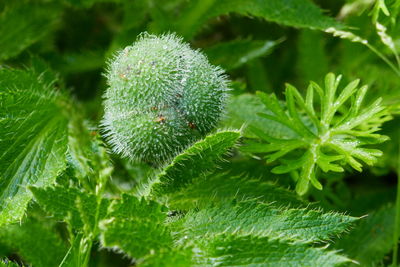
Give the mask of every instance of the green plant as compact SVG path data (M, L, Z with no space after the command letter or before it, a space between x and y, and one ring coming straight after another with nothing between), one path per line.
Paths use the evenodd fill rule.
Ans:
M325 85L323 89L313 81L308 88L304 99L296 88L288 84L285 91L286 99L285 107L281 105L274 94L269 96L261 91L258 95L270 113L259 113L259 116L275 121L287 129L286 136L275 137L254 127L253 132L262 140L268 143L251 143L243 150L258 153L269 153L266 157L268 163L279 160L280 164L272 169L272 172L278 174L291 173L296 181L296 191L301 195L306 193L310 184L322 191L322 185L317 179L318 168L325 172L342 172L347 164L356 170L361 171L362 165L360 161L372 166L382 154L378 149L368 148L372 145L388 141L388 137L377 133L381 128L383 123L392 118L389 112L381 103L381 97L365 107L364 99L367 91L367 86L358 88L359 80L352 81L339 92L338 88L342 77L330 73L325 78Z
M105 112L103 123L114 151L132 159L137 159L150 162L161 162L170 158L178 153L189 144L208 133L215 127L221 115L227 90L227 83L222 70L209 64L206 57L198 51L193 50L180 39L173 35L166 35L158 36L143 34L137 42L119 52L109 64L107 75L109 87L105 94Z
M394 186L396 174L400 178L399 149L399 122L400 108L398 38L400 1L269 0L64 0L60 1L21 0L0 2L0 266L66 267L203 266L397 266L399 257L400 213L400 183Z

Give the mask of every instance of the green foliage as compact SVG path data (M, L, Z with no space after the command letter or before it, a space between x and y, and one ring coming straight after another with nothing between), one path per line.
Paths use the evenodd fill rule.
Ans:
M400 174L399 137L400 92L399 88L400 66L398 43L400 1L388 0L323 1L301 0L20 0L0 2L0 266L66 267L191 266L370 266L398 266L400 225L400 193L395 200L394 176ZM347 85L340 89L339 78L327 72L342 73ZM311 80L315 81L302 91L287 83L302 87ZM358 79L369 87L361 86Z
M327 252L322 249L316 248L310 248L304 245L298 244L289 244L276 240L260 237L245 236L241 237L220 235L204 248L203 255L198 259L197 264L204 266L235 266L239 265L252 266L312 266L337 266L350 260L333 252Z
M272 52L275 47L279 44L279 41L263 41L241 40L236 40L230 42L224 43L220 43L205 50L205 52L213 64L221 66L224 70L231 70L239 67L244 65L252 60L266 55Z
M228 235L247 236L251 235L259 237L268 237L271 239L276 239L294 241L298 243L307 243L320 241L329 239L345 231L356 218L334 213L323 213L317 210L288 208L277 208L269 204L260 204L249 200L245 202L236 203L230 203L219 206L207 208L196 212L192 212L186 215L182 223L183 231L185 237L190 239L194 238L201 239L205 237L219 233L223 233Z
M52 187L47 187L43 188L33 187L29 188L38 203L49 213L53 215L55 219L69 221L72 227L78 229L86 225L91 229L95 229L95 220L97 205L95 196L86 192L83 192L75 188L66 188L59 186ZM104 198L100 204L100 212L98 216L101 219L105 217L107 213L108 204L108 200Z
M305 100L294 86L286 85L286 105L282 107L275 95L268 95L264 93L258 93L264 104L270 111L269 113L259 113L260 116L284 125L296 133L296 137L288 139L282 138L275 138L257 129L253 130L265 143L250 144L245 150L257 153L268 153L267 162L280 161L281 165L275 167L271 172L278 173L292 173L297 181L296 191L301 195L307 192L310 181L318 189L322 189L322 185L317 179L316 173L319 167L322 171L342 172L347 164L356 170L361 171L362 165L360 161L372 166L383 153L379 150L365 147L366 145L377 144L386 141L387 137L376 133L384 122L391 119L389 112L381 103L382 99L378 99L368 106L362 106L367 89L366 85L358 89L359 79L349 83L341 92L336 93L342 76L336 77L332 74L328 74L325 79L325 86L324 90L317 83L311 83L307 90L307 94ZM320 109L316 111L315 91L319 96ZM298 153L301 149L304 153ZM349 101L351 105L346 105Z
M12 1L12 4L5 7L0 14L0 45L1 49L0 54L0 61L16 56L29 46L43 38L51 31L53 30L58 20L61 13L58 5L51 3L40 3L33 1L24 0L20 1Z
M305 206L306 204L290 191L280 187L276 184L257 178L234 176L227 174L217 174L213 173L201 179L198 179L192 184L185 189L170 196L168 203L172 209L184 210L188 210L196 208L204 208L213 203L228 203L234 200L244 201L251 200L257 200L257 203L279 203L279 205L296 206Z
M167 253L163 251L168 250L172 244L172 238L167 228L163 224L166 219L167 214L163 211L163 207L157 203L152 201L148 202L144 199L138 200L137 198L127 195L123 195L121 200L112 203L108 217L101 223L102 233L101 238L103 245L111 247L116 246L124 250L130 257L141 258L149 254L160 253Z
M358 262L363 266L375 266L382 261L383 257L393 248L391 243L395 220L394 221L395 213L394 206L390 205L382 208L369 214L367 217L360 220L358 226L355 228L346 236L336 244L336 248L345 250L349 256Z
M271 0L266 4L262 1L253 0L244 2L239 0L209 0L205 1L197 0L191 2L187 8L183 13L182 17L176 21L178 32L185 36L190 36L204 23L211 18L232 12L238 13L244 15L250 15L263 18L263 19L289 26L324 30L329 27L336 27L341 28L340 24L332 19L323 15L320 9L309 1L305 0L291 0L287 1Z
M42 221L38 221L34 219L30 219L23 222L21 225L17 224L6 226L2 226L0 229L0 243L18 252L21 257L35 266L39 267L58 266L67 250L67 246L62 240L60 236L56 231L54 225L50 222Z
M269 109L265 106L259 97L251 94L242 94L238 96L234 96L229 99L227 106L227 111L228 115L226 120L222 122L224 126L239 128L243 126L250 126L248 127L244 127L243 134L246 137L258 137L251 129L253 127L262 130L263 132L276 138L292 138L296 136L292 129L281 123L257 116L260 113L270 113Z
M103 121L104 126L114 151L130 159L156 163L163 162L175 155L195 140L211 131L219 120L223 109L227 86L227 82L222 70L209 64L206 58L198 51L193 50L180 39L173 35L163 35L159 37L154 35L143 34L137 42L118 53L110 63L107 75L109 87L105 94L105 113Z
M63 95L53 89L53 81L46 80L46 73L37 73L34 69L24 70L16 70L4 68L0 70L0 101L1 105L0 114L0 216L0 225L11 222L19 221L24 214L27 205L32 197L26 187L31 185L42 186L47 186L53 183L58 174L66 168L65 154L67 150L67 120L64 113L67 108L68 104Z
M166 167L149 185L149 194L154 195L170 194L178 191L191 183L208 170L211 170L214 166L214 162L222 157L237 141L240 137L240 133L237 131L221 131L208 136L202 140L197 142L182 153L174 158L171 164Z

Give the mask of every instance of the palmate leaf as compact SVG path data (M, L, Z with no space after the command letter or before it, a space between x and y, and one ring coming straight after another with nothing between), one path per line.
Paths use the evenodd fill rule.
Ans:
M311 248L302 244L292 244L264 237L248 236L241 236L219 235L210 242L205 243L201 248L201 251L196 259L199 266L268 266L275 267L280 266L284 267L289 266L337 266L350 261L348 258L339 255L335 252L319 248Z
M14 70L3 68L0 72L0 225L20 220L24 213L27 203L31 200L31 195L26 186L34 185L40 187L52 184L57 176L66 167L67 135L67 119L63 112L68 106L66 98L52 88L52 84L44 73L38 73L34 70Z
M291 129L297 136L289 138L277 138L264 131L253 127L253 132L261 139L262 143L250 143L245 151L256 153L267 153L266 159L268 163L276 161L280 163L271 171L278 174L292 173L297 182L296 190L300 195L306 193L310 183L319 190L323 188L317 177L318 168L323 171L343 172L347 165L358 171L362 171L362 162L372 166L383 153L379 150L370 148L370 145L382 143L389 138L377 133L383 123L391 119L390 113L381 103L382 99L378 99L367 106L363 106L363 102L367 89L366 85L358 89L359 79L349 83L341 92L337 92L341 76L336 77L331 72L325 79L325 87L321 88L318 84L312 82L308 88L305 99L292 85L287 85L286 92L286 104L282 106L275 96L259 92L259 96L270 113L259 113L260 117L275 121ZM315 100L314 93L319 95L319 102Z
M234 146L240 137L240 131L219 131L218 133L212 134L197 142L176 157L174 159L171 164L164 168L160 174L151 182L148 188L150 195L159 196L166 194L171 194L177 192L192 183L192 182L203 174L215 168L215 161L221 159L223 155L227 153L230 148Z
M258 203L254 201L245 201L247 202L229 203L208 208L195 212L191 212L187 214L181 223L184 230L179 233L187 238L191 239L195 238L199 239L208 238L213 235L220 233L242 236L268 237L272 239L280 238L280 240L295 241L298 243L307 243L327 240L347 230L351 224L356 218L333 212L329 213L324 213L321 211L304 208L303 209L293 208L274 207L274 205Z

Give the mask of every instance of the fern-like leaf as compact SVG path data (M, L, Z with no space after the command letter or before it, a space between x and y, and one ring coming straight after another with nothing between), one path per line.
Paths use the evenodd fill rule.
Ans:
M292 85L286 85L286 102L283 106L274 95L269 95L260 92L258 94L265 105L272 113L259 113L260 116L290 128L297 135L292 138L276 138L261 130L254 128L254 132L263 142L250 144L245 150L256 153L267 153L266 159L268 163L276 161L280 163L272 171L277 174L292 173L297 182L296 190L300 195L306 193L310 182L316 189L323 189L317 178L318 169L324 171L343 172L346 164L358 171L362 171L362 162L372 166L382 154L381 150L370 148L370 145L377 144L385 141L389 138L377 133L383 123L391 119L389 112L381 103L382 99L378 99L366 106L362 105L367 90L367 86L358 87L359 79L349 83L341 92L337 92L341 77L330 73L325 77L325 87L321 88L318 84L312 82L308 88L305 99ZM319 102L314 99L315 92L319 97Z

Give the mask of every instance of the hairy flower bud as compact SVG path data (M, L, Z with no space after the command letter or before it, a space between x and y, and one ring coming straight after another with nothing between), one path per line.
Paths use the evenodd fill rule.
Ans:
M218 67L211 65L202 53L192 49L179 38L171 34L159 36L144 34L134 44L119 52L109 64L107 76L109 86L104 96L104 102L105 112L103 122L109 140L115 152L134 160L159 163L174 156L187 146L211 131L216 125L223 111L226 94L228 90L227 81L222 70Z

